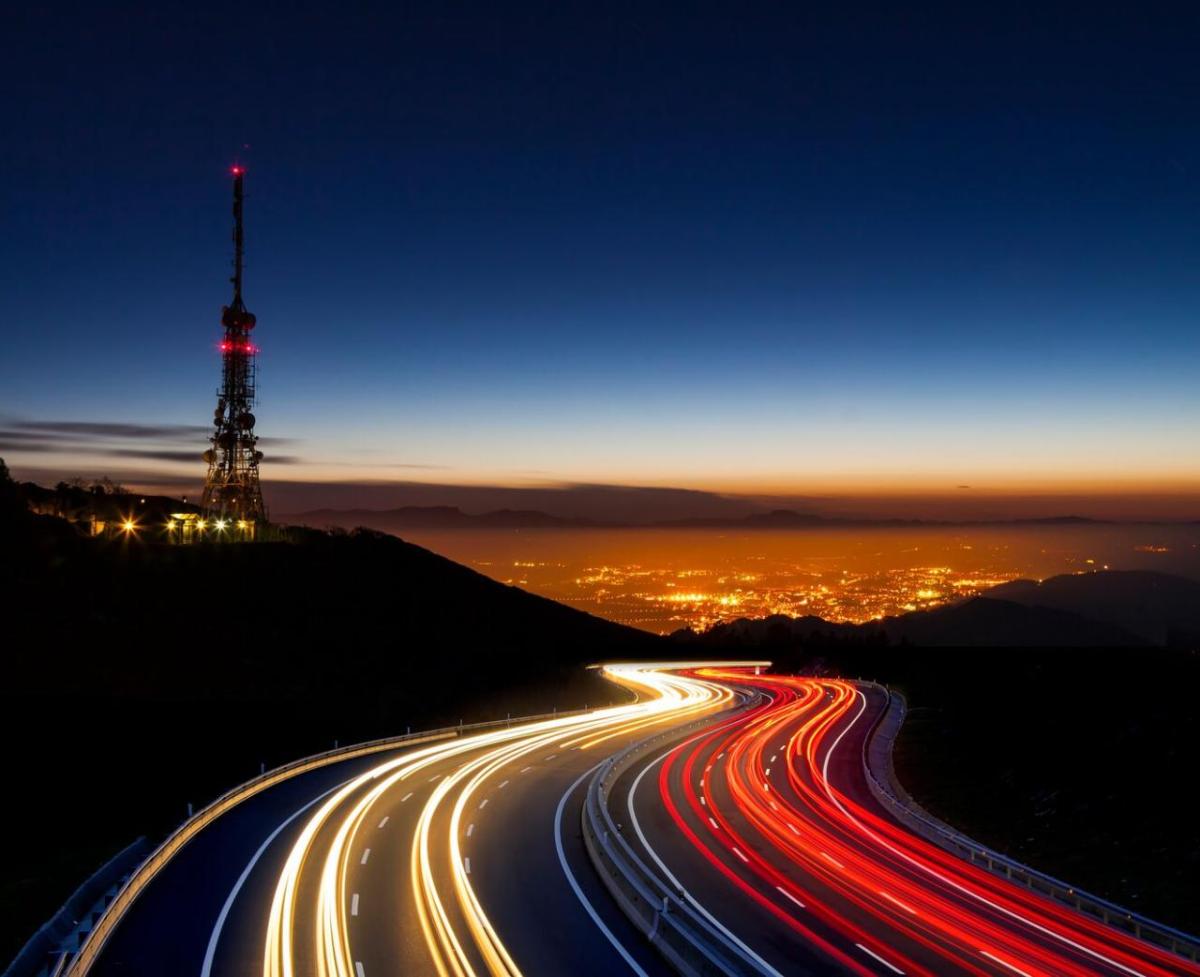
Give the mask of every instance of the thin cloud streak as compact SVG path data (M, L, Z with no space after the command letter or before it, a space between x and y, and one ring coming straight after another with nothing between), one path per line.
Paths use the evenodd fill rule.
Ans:
M167 425L146 425L116 422L58 421L31 421L20 420L10 422L15 428L30 432L39 432L46 436L65 435L84 438L105 439L169 440L209 434L210 429L204 426L175 424Z
M100 457L201 465L202 454L209 444L210 428L201 425L175 424L153 425L119 422L64 420L34 420L10 417L4 419L5 428L0 429L0 450L11 453L18 462L21 455L32 454L40 455L55 454L62 456L61 470L73 476L79 468L92 466L93 462L85 460ZM267 455L270 464L291 466L309 463L308 459L293 454ZM293 439L281 437L259 437L259 445L267 448L295 443ZM149 478L160 479L159 475L149 474ZM131 442L141 446L130 447ZM147 477L147 472L137 477Z
M99 453L111 457L130 458L185 463L200 463L201 453L197 451L184 451L144 449L110 449ZM263 463L282 465L292 465L305 463L306 459L293 455L267 455Z

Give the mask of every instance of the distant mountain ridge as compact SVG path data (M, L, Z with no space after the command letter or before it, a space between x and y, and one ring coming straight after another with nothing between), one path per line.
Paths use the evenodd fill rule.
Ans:
M395 532L406 529L551 528L632 528L761 529L877 527L923 527L1009 525L1107 525L1106 521L1071 515L1041 518L998 520L947 521L891 518L857 518L827 517L790 509L778 509L736 517L690 517L642 522L601 520L553 515L540 510L520 509L500 509L476 514L468 513L456 506L403 506L385 510L357 508L344 510L325 508L281 516L281 521L318 528L338 527L347 528L364 527L386 532Z
M588 519L558 517L539 510L500 509L479 514L469 514L456 506L404 506L389 510L354 509L348 510L323 509L281 517L284 522L319 528L334 526L345 528L364 527L386 532L418 528L446 529L469 528L583 528L603 525Z

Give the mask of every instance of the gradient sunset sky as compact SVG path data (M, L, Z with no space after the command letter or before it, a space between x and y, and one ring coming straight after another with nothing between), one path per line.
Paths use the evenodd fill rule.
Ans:
M247 306L259 316L262 469L279 506L431 501L438 493L391 482L528 488L561 485L669 486L835 507L863 498L909 513L978 498L1043 499L1026 512L1088 508L1077 499L1107 500L1096 512L1200 517L1200 60L1200 7L1183 4L743 4L658 6L613 3L457 6L160 4L151 14L33 4L7 13L1 170L4 353L0 360L0 451L19 478L109 474L133 483L198 487L219 372L219 311L229 297L229 163L247 165Z

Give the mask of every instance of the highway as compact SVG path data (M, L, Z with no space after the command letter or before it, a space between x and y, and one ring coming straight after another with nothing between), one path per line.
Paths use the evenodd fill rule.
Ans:
M1200 973L1200 968L950 855L889 819L868 788L862 761L864 743L887 698L877 687L841 681L765 675L726 662L606 666L605 675L637 695L631 704L433 740L314 767L248 798L203 828L144 886L92 961L77 962L66 973L127 977L379 977L403 973L444 977L551 975L663 977L674 971L619 909L597 874L581 841L581 809L587 784L606 757L655 735L610 789L605 802L643 861L708 921L745 975L987 975L1037 977L1095 974L1147 977Z
M609 666L607 676L637 693L634 704L492 730L340 762L301 774L241 803L200 832L145 886L85 972L94 975L237 977L364 977L400 973L465 977L476 974L666 975L671 972L615 906L595 875L580 840L580 808L587 774L610 753L655 732L707 715L725 715L741 706L741 697L727 686L647 666Z
M862 975L997 975L1003 977L1103 974L1149 977L1200 973L1197 966L956 857L917 836L891 819L869 791L862 761L865 738L886 703L886 694L874 687L842 681L704 671L700 674L758 688L770 698L752 711L703 731L679 746L658 752L627 772L608 803L625 809L641 850L686 898L741 947L744 971L769 975L844 973Z

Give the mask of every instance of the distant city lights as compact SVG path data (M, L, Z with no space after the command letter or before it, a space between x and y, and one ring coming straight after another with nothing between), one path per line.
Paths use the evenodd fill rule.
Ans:
M963 601L1015 579L1040 580L1052 575L1150 566L1147 560L1179 549L1172 540L1137 538L1136 530L1034 532L958 528L838 533L741 533L622 531L600 538L594 531L516 534L498 531L413 533L412 541L482 571L495 579L614 621L664 634L684 627L701 630L740 618L758 619L778 615L859 624Z
M893 567L851 571L815 569L803 564L776 566L769 572L726 568L655 568L644 563L587 567L581 575L554 574L555 564L530 561L513 561L524 572L518 577L500 577L504 582L524 587L611 619L665 633L683 627L701 630L742 617L759 618L775 615L817 616L832 622L863 623L911 611L929 609L972 596L1022 575L1017 568L977 567L966 573L947 566Z

